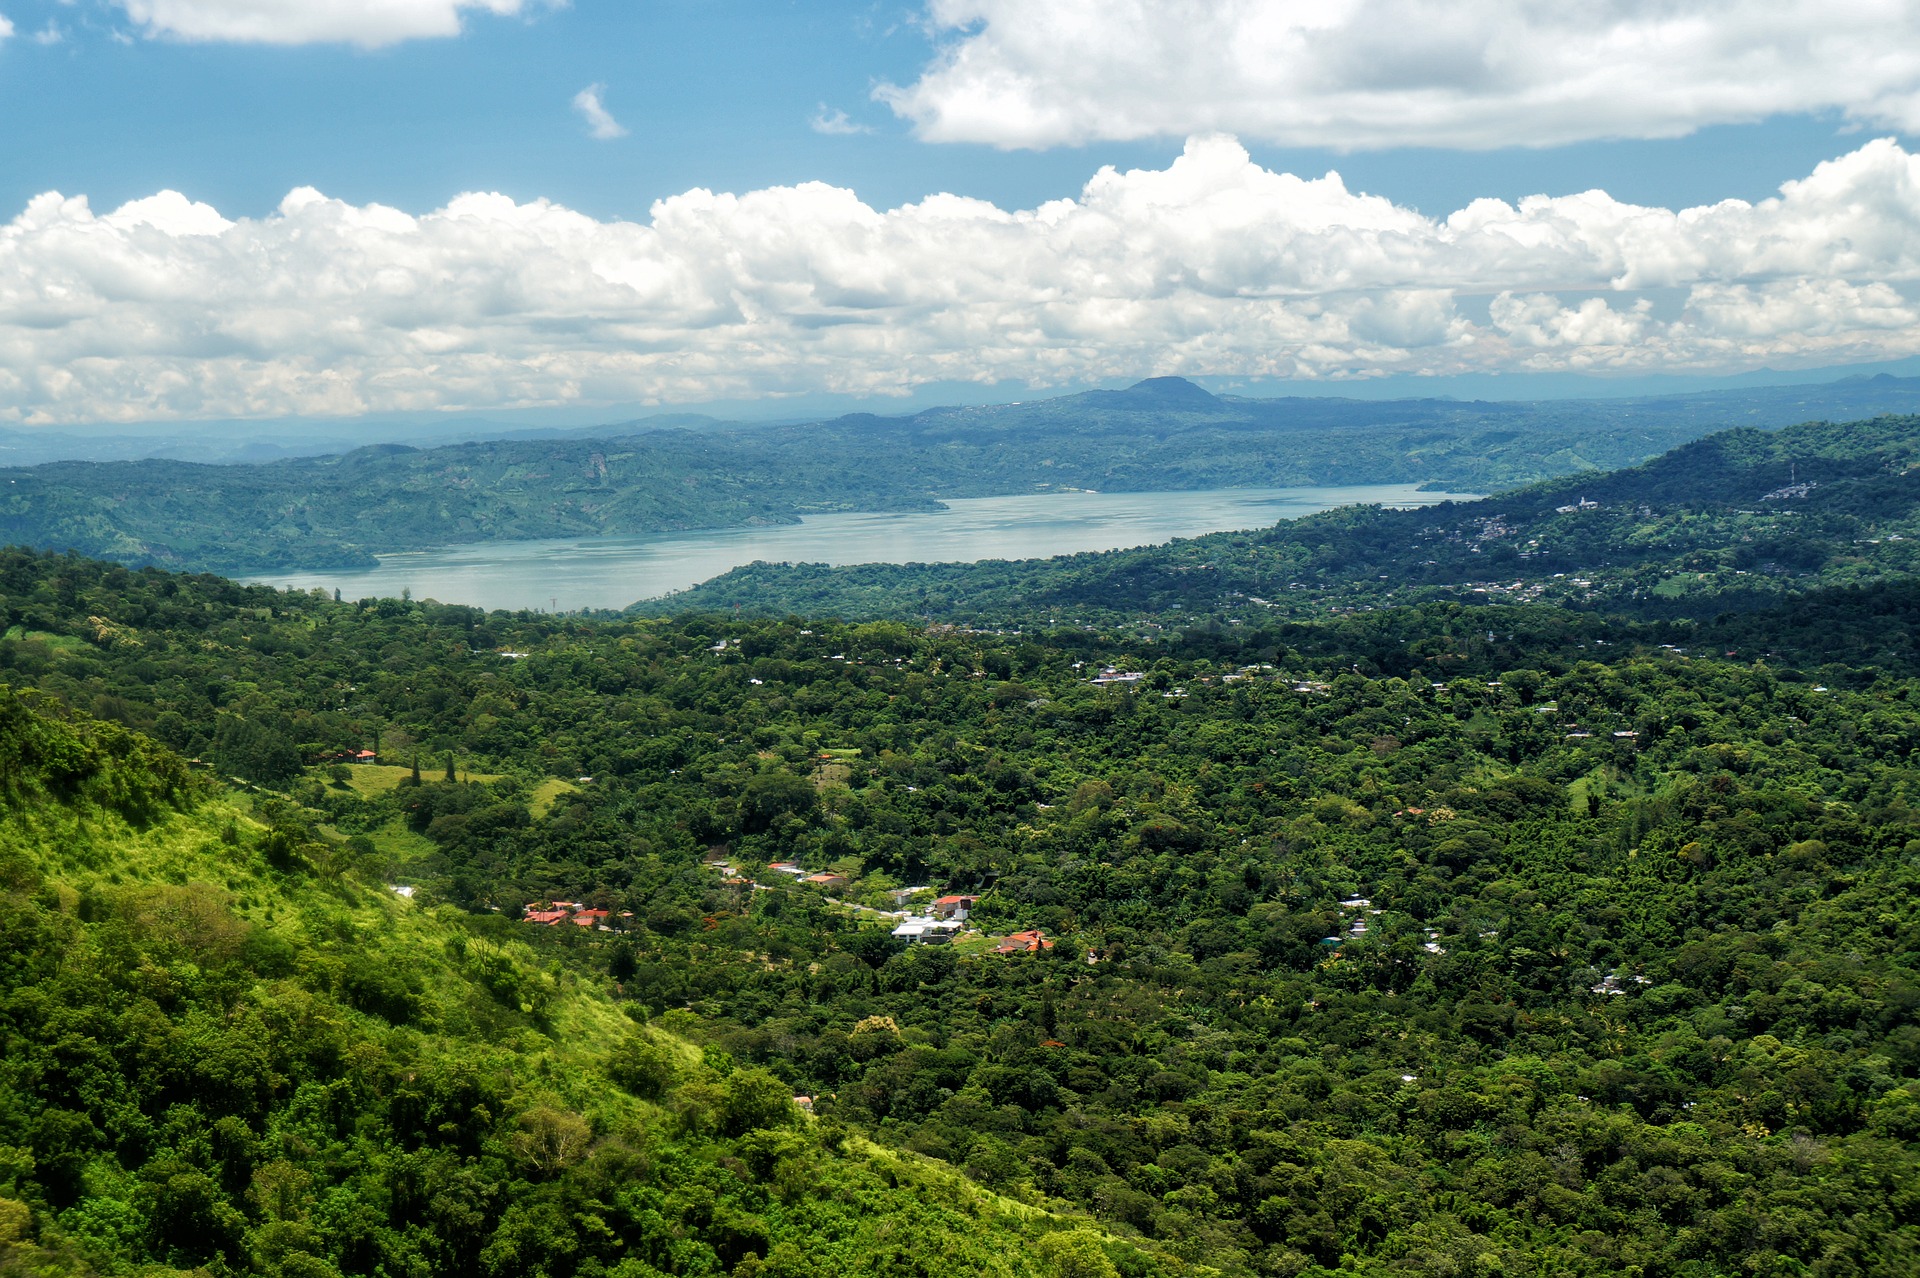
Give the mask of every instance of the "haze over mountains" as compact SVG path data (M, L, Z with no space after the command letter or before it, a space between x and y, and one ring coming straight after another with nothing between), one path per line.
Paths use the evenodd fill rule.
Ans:
M0 471L0 539L23 545L75 550L128 562L246 573L368 566L379 553L497 540L622 535L796 521L809 512L933 510L940 499L1082 489L1125 491L1410 482L1459 491L1496 491L1555 476L1631 465L1717 429L1920 411L1920 380L1884 377L1647 398L1510 402L1219 397L1181 378L1148 379L1129 388L1002 405L932 409L901 418L858 413L820 422L745 426L683 416L565 430L502 429L498 437L419 448L389 442L332 454L223 464L184 460L167 457L59 462Z

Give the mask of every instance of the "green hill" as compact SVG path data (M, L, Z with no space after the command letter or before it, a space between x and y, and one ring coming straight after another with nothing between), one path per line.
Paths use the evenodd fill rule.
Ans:
M0 470L0 541L126 561L247 573L372 565L374 554L494 540L628 535L794 521L809 512L933 510L937 498L1028 494L1064 489L1143 492L1231 487L1427 482L1451 491L1493 491L1547 478L1624 467L1726 426L1773 427L1810 418L1911 410L1920 394L1915 382L1886 379L1648 399L1474 403L1439 400L1252 399L1215 396L1179 378L1161 378L1128 388L1005 405L934 409L901 418L859 414L808 424L713 430L612 428L545 439L499 439L426 448L379 445L332 456L219 466L160 459L57 463Z
M1531 605L1425 604L1262 624L991 631L732 615L628 620L505 614L394 599L356 604L74 558L0 552L0 670L37 700L7 710L5 944L0 946L0 1195L17 1269L166 1267L268 1273L688 1274L1286 1274L1864 1275L1912 1270L1920 1241L1909 1207L1920 1177L1920 679L1910 660L1911 583L1840 588L1690 625ZM976 897L954 943L906 945L885 912L945 895ZM611 910L620 931L528 921L523 907L561 899ZM247 781L227 789L147 740L150 734ZM390 758L377 778L335 759L364 745ZM836 877L807 885L775 863Z
M1161 1264L1060 1217L995 1198L920 1158L886 1151L796 1110L786 1083L626 1017L597 981L534 955L501 918L415 904L358 877L351 850L315 831L290 803L236 799L136 733L62 712L55 703L0 689L0 1263L6 1275L215 1273L581 1275L1114 1274L1108 1248L1135 1274Z
M1403 511L1352 507L1249 532L1220 533L1155 547L1030 561L924 565L749 565L665 600L634 605L637 614L739 608L774 615L915 616L1009 622L1172 614L1309 617L1335 610L1450 599L1472 602L1544 602L1644 616L1710 617L1721 611L1770 606L1794 591L1920 573L1920 417L1893 417L1841 424L1809 423L1772 432L1741 428L1689 443L1635 468L1547 481L1482 500Z

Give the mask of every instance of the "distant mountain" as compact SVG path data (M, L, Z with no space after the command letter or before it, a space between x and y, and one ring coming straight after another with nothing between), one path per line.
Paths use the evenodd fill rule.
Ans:
M901 417L852 414L828 421L737 429L711 419L664 417L593 430L511 431L513 437L431 445L385 441L336 454L221 465L170 458L57 463L0 470L0 540L142 563L243 573L369 565L374 555L464 542L620 535L795 521L809 512L932 509L940 499L1082 490L1146 492L1230 487L1418 483L1453 491L1502 491L1552 477L1628 467L1731 424L1773 427L1859 409L1920 411L1920 379L1877 378L1831 384L1639 399L1510 403L1443 400L1245 399L1215 395L1181 378L1154 378L1119 391L1095 391L1027 403L936 409Z
M1639 467L1541 482L1483 500L1402 511L1354 506L1256 531L1220 533L1148 548L1018 562L927 565L750 565L668 599L635 605L638 611L738 609L780 614L1009 620L1044 616L1311 615L1441 599L1473 603L1544 602L1647 616L1700 616L1773 605L1794 590L1920 576L1920 417L1905 416L1842 424L1810 423L1773 432L1743 427L1691 442Z

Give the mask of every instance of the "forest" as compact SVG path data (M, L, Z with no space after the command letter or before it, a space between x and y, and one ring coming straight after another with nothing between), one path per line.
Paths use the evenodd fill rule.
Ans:
M1694 613L1424 597L1363 608L1058 616L1043 604L998 626L738 612L582 618L305 594L17 549L0 554L5 967L0 969L0 1263L28 1273L924 1274L1882 1274L1920 1271L1920 794L1920 673L1911 644L1915 589L1895 571L1782 575L1752 608ZM1722 437L1688 460L1696 492L1662 493L1658 469L1584 489L1606 514L1636 493L1705 511L1692 554L1738 553L1753 483L1815 463L1822 520L1899 520L1909 422L1853 430ZM980 898L950 944L905 944L892 912L941 892ZM606 929L526 921L556 900L606 910ZM1052 946L1008 955L994 939L1037 929ZM833 877L823 889L769 870L776 862Z
M248 574L371 567L380 553L489 541L621 535L780 523L823 512L933 510L941 499L1085 489L1140 492L1228 487L1419 483L1458 493L1503 490L1549 478L1628 466L1730 425L1775 427L1822 416L1853 418L1914 409L1920 398L1914 381L1877 376L1824 385L1621 400L1490 402L1219 397L1177 377L1025 403L932 409L903 418L856 414L827 421L756 426L650 427L636 423L556 438L499 438L419 448L393 442L320 456L219 465L156 457L7 467L0 477L0 543L83 553L128 564ZM0 459L20 443L0 434Z

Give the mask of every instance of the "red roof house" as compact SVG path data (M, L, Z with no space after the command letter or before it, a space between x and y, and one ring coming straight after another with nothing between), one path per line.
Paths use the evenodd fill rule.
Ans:
M1054 947L1055 942L1037 930L1015 932L996 945L993 952L1001 954L1040 952Z

